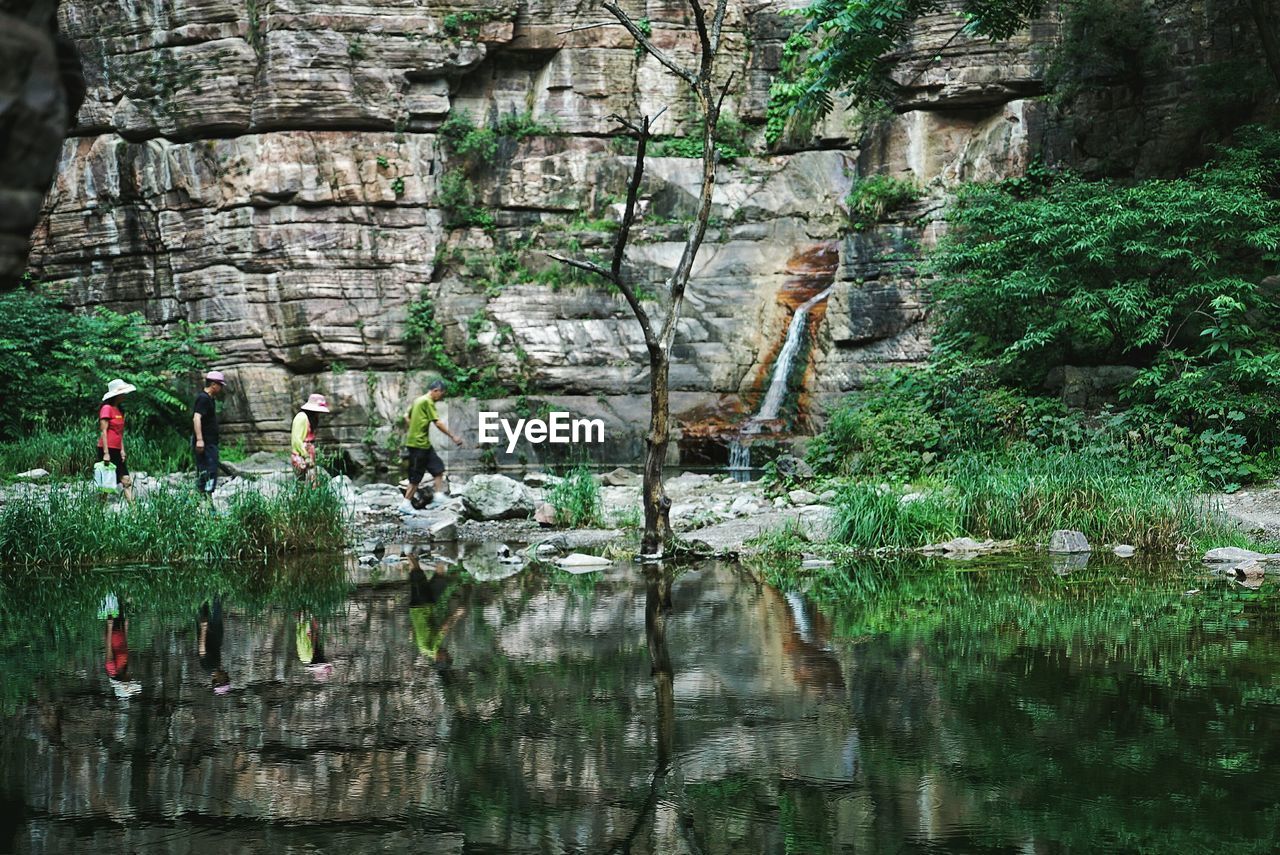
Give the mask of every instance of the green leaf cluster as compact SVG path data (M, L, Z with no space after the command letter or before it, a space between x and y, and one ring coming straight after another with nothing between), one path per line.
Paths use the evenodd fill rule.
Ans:
M1127 399L1160 407L1170 422L1196 429L1222 426L1229 410L1243 415L1229 420L1238 433L1271 445L1278 439L1280 346L1274 276L1280 269L1280 131L1242 128L1233 147L1223 149L1215 162L1180 179L1144 181L1128 185L1059 174L1039 189L995 184L969 186L960 193L950 218L953 229L934 255L939 351L989 364L1000 380L1025 389L1037 388L1055 365L1125 363L1141 368Z
M163 336L149 334L144 318L138 313L122 314L101 308L91 313L73 312L44 289L23 288L0 295L0 399L9 403L7 418L0 422L0 440L25 434L38 424L62 424L96 414L109 379L120 377L138 387L125 405L132 419L163 421L171 418L188 403L188 390L180 385L203 369L215 358L217 352L200 341L201 328L181 321L169 327Z

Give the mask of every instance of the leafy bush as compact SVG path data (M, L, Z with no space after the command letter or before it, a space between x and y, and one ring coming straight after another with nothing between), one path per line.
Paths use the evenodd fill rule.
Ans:
M25 435L39 424L59 424L96 415L102 392L111 378L121 377L139 387L128 399L127 408L134 425L171 418L187 404L187 389L179 390L177 385L203 368L217 354L199 341L200 328L178 322L163 337L148 335L141 314L122 315L102 308L89 315L70 311L44 290L20 289L0 295L0 399L8 403L7 416L0 424L0 440Z
M548 502L555 508L557 525L573 528L603 526L603 508L599 486L589 468L581 464L567 472L560 481L553 486L548 495Z
M750 144L748 138L748 128L736 116L722 114L717 123L715 147L720 159L726 163L750 155ZM701 158L703 154L702 131L703 124L700 124L690 136L656 138L650 144L648 153L653 156L664 157Z
M1280 266L1280 131L1248 127L1211 165L1180 179L1145 181L1129 186L1062 175L1046 177L1041 187L1027 184L972 185L962 190L950 217L954 228L935 253L939 352L987 366L1000 380L1025 389L1037 388L1055 365L1127 362L1142 369L1126 399L1159 407L1169 422L1197 431L1221 427L1224 406L1245 416L1231 427L1255 444L1273 445L1280 436L1280 343L1274 294L1260 283Z
M920 190L913 180L889 175L878 174L860 180L853 185L846 200L851 227L857 231L869 229L884 218L887 213L912 203L920 197Z

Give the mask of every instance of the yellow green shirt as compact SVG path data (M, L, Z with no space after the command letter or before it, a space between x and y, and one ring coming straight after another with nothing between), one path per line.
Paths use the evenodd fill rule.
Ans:
M409 425L406 446L425 449L433 448L430 437L430 425L438 419L435 402L428 393L416 399L411 406L409 413Z
M305 412L300 411L295 417L292 423L291 434L291 452L307 458L306 444L314 439L309 418Z

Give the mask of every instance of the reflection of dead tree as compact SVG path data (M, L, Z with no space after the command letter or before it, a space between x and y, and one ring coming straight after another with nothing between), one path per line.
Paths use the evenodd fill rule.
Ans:
M672 666L666 638L667 621L672 611L671 589L674 572L668 567L648 570L646 576L645 629L655 690L656 710L655 767L645 799L638 808L636 818L628 834L612 848L610 852L630 853L632 844L647 821L653 817L667 777L675 759L675 710ZM692 818L682 812L681 829L691 853L701 852L693 835Z
M688 86L694 96L702 143L702 180L695 217L688 231L682 255L659 297L662 315L652 319L640 300L634 282L623 272L623 262L636 212L652 118L644 115L637 123L615 116L626 131L637 139L637 148L623 215L608 268L594 261L550 255L563 263L596 274L621 291L641 328L649 358L651 405L642 494L645 520L640 553L653 556L660 555L672 537L669 519L670 501L663 488L662 476L669 440L669 373L672 347L693 265L704 238L710 216L718 157L714 139L722 103L732 79L717 84L713 68L720 50L727 0L716 0L709 18L701 0L689 0L700 48L697 68L684 66L652 42L646 33L647 28L633 19L612 0L603 0L602 4L630 33L637 45Z

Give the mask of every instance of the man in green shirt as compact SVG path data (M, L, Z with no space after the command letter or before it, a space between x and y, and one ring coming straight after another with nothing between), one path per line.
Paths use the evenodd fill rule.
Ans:
M429 472L434 478L434 490L433 503L439 504L445 502L444 481L445 465L432 446L429 429L433 425L452 440L458 447L463 444L462 438L452 433L438 415L435 404L445 396L445 384L440 380L435 380L428 387L428 391L413 402L406 416L408 431L406 442L409 454L408 465L408 484L404 499L397 509L404 514L414 512L411 500L424 474Z

